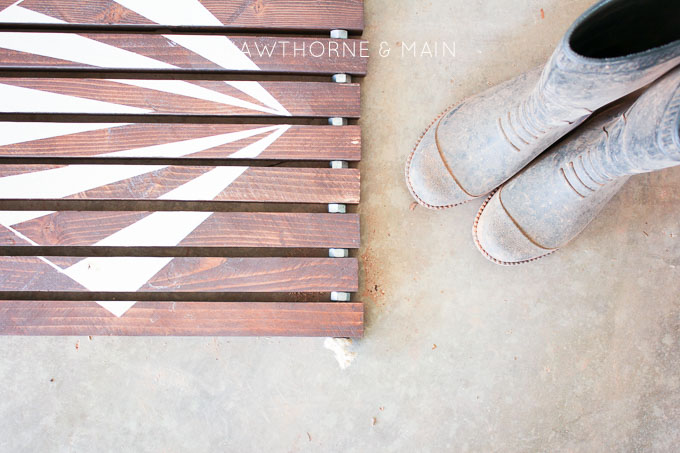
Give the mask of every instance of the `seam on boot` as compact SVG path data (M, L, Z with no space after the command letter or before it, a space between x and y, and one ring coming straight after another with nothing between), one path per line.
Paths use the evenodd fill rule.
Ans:
M429 209L440 210L450 208L464 204L473 200L467 200L460 203L445 205L432 205L426 202L419 197L414 189L411 181L409 169L413 158L419 145L426 134L436 122L440 120L443 116L453 109L459 103L453 103L432 120L426 129L421 134L408 157L405 168L405 175L408 189L411 194L419 204Z
M491 199L502 187L494 190L490 193L481 206L475 218L473 225L473 241L480 252L485 258L497 264L504 266L514 266L535 261L552 254L560 249L545 249L550 251L542 255L526 260L511 262L500 260L489 254L483 247L478 237L478 226L481 215ZM520 232L526 236L526 235L520 228ZM545 248L537 244L536 245L541 248ZM510 217L515 224L517 223ZM527 235L527 239L531 240ZM503 207L504 211L505 207Z

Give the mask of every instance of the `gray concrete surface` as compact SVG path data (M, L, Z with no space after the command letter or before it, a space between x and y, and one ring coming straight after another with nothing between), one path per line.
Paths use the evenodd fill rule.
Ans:
M360 253L364 279L360 296L367 304L367 336L352 347L357 356L347 369L341 370L321 339L223 338L216 339L54 338L0 338L0 452L72 451L387 452L495 451L672 452L680 446L680 213L680 168L635 178L576 242L553 256L523 267L504 269L486 261L473 247L470 230L479 202L442 213L409 208L411 201L403 182L403 163L415 140L431 119L449 104L542 63L568 26L593 0L473 0L366 0L367 33L374 54L364 86L363 247ZM410 41L456 41L456 58L377 57L379 42L386 41L393 50Z

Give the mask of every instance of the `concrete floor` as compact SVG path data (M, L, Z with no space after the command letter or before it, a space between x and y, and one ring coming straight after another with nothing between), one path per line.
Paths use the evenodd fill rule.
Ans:
M403 163L415 140L433 116L452 103L545 61L567 27L594 0L366 0L366 36L371 42L370 76L364 82L363 247L360 251L364 280L359 298L367 303L366 338L351 345L357 358L343 371L320 339L230 338L0 338L0 452L73 451L393 452L488 451L512 452L535 451L676 451L680 442L680 189L680 168L634 178L580 238L557 254L521 268L501 268L485 260L472 245L470 228L480 201L441 213L409 208L411 201L403 182ZM456 41L456 58L403 57L398 43ZM377 54L381 40L394 50L384 59Z

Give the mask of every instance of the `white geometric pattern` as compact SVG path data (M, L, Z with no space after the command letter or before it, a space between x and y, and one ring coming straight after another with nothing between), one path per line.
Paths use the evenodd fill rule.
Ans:
M0 198L62 198L146 173L164 169L168 165L69 165L39 172L18 174L0 178ZM0 35L1 48L90 65L94 67L136 67L144 69L177 69L175 66L73 33L49 33L5 32ZM91 291L137 291L173 259L165 257L94 257L83 259L64 269L43 257L39 258ZM211 216L211 212L154 212L92 245L106 246L175 246ZM291 126L277 125L246 129L236 132L102 154L107 157L139 157L176 158L263 134L267 135L228 156L234 158L255 158L279 138ZM224 82L258 102L249 102L187 82L174 80L142 80L114 79L115 82L209 101L275 115L290 116L289 112L258 82L246 81ZM20 99L25 112L57 111L93 113L148 113L149 110L27 88L0 84L0 99ZM191 25L222 25L198 0L114 0L119 4L156 23ZM257 66L225 36L209 36L168 34L164 37L225 69L260 70ZM130 123L16 123L0 122L0 146L126 125ZM248 169L240 165L215 168L162 195L158 199L213 199ZM63 21L20 7L21 0L0 12L0 22L59 23ZM39 245L16 230L12 226L52 213L45 211L0 211L0 224L33 245ZM135 302L97 302L116 316L122 316ZM4 107L0 102L0 111L17 111L16 107Z
M142 69L180 69L175 66L73 33L2 32L0 36L0 48L90 65L94 67L123 68L136 67ZM290 116L289 112L256 81L223 82L262 103L264 106L242 100L183 81L115 79L119 83L133 85L168 93L182 95L276 115ZM201 35L163 35L168 39L225 69L238 70L259 70L256 64L225 36ZM176 23L185 23L193 17L200 17L204 22L208 16L214 25L222 25L207 9L196 0L175 0L171 2L140 0L128 0L117 2L155 22ZM20 7L21 1L0 11L0 22L65 23L60 20Z
M166 168L166 165L70 165L38 172L17 174L0 178L0 198L61 198L145 173ZM136 291L173 259L171 258L121 257L99 257L87 258L65 269L41 257L56 270L68 276L90 291ZM154 212L92 245L129 247L140 246L175 246L211 216L213 212ZM266 149L291 126L277 125L203 138L105 154L123 156L127 153L139 154L140 150L145 150L148 155L166 157L181 157L216 145L235 141L268 132L266 136L236 151L230 157L254 158ZM164 199L180 200L213 199L249 168L244 166L221 166L211 170L158 197ZM19 223L51 214L49 211L0 211L0 224L34 245L39 245L12 228ZM135 302L97 302L117 316L124 314Z

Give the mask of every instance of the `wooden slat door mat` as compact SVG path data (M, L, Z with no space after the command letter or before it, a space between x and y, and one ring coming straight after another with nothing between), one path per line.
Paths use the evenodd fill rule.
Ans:
M166 3L141 0L27 0L0 5L0 154L0 335L275 335L359 337L363 332L363 305L347 297L358 290L359 268L351 250L360 247L359 215L347 211L360 202L360 175L355 163L361 160L360 83L340 83L332 74L363 76L367 71L366 42L330 29L360 33L364 25L362 0L178 0Z

